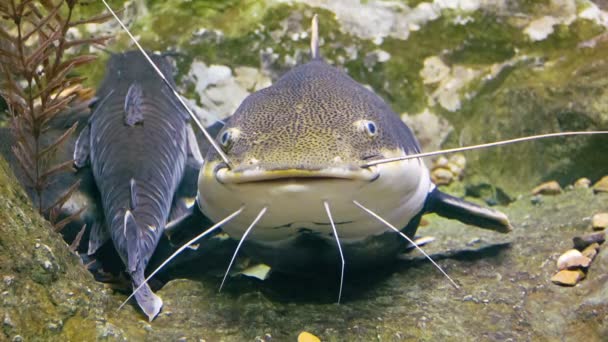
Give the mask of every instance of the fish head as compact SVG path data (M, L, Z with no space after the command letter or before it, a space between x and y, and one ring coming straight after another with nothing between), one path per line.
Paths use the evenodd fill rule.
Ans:
M260 209L267 207L267 212L252 232L251 239L272 243L291 239L303 233L310 233L332 239L332 230L323 202L330 205L341 240L357 240L386 232L386 228L353 205L353 200L371 205L403 228L422 209L426 195L431 185L425 165L417 159L368 167L366 163L373 160L416 153L421 150L411 131L396 115L381 98L339 70L318 59L289 71L272 86L254 93L246 98L215 139L229 160L230 166L224 163L216 151L210 151L199 175L199 207L209 217L215 222L241 206L245 206L244 214L222 227L228 234L239 238Z

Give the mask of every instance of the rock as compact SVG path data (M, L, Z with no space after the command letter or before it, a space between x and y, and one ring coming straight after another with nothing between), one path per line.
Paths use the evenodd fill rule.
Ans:
M308 332L304 331L298 335L298 337L297 341L300 342L320 342L321 340L316 336Z
M608 213L596 213L592 218L592 228L595 230L603 230L607 228L608 226Z
M604 192L608 192L608 176L605 176L602 178L597 182L593 185L593 190L595 193Z
M454 178L454 176L452 172L448 169L444 168L437 168L431 171L431 178L434 184L439 185L446 185L451 183Z
M446 168L448 165L449 161L446 157L442 156L441 156L438 158L433 162L432 169L439 168Z
M554 195L559 194L563 191L561 187L557 181L550 181L541 184L536 187L532 190L532 194L535 195Z
M592 244L587 247L582 251L582 255L588 258L592 261L593 261L599 250L599 245L597 242Z
M554 275L551 279L552 282L559 285L569 286L573 286L577 284L580 280L584 279L585 275L583 271L579 270L561 270Z
M574 188L589 188L591 183L591 181L587 178L586 178L582 177L584 178L580 178L574 182Z
M606 233L603 231L588 234L578 237L574 237L573 240L574 247L578 250L582 251L590 245L595 243L600 244L604 242L606 238Z
M450 163L459 167L464 170L466 166L466 159L464 155L460 153L457 153L450 156L449 161Z
M557 261L557 266L559 270L571 269L580 268L585 268L589 267L591 261L590 258L586 257L579 251L575 249L572 249L567 251L560 256Z

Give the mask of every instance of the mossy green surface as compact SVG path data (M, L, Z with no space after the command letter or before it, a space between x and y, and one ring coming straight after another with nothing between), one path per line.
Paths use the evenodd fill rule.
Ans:
M308 61L308 38L293 39L291 35L308 29L311 16L315 13L319 15L322 41L321 52L328 61L343 68L356 80L371 87L388 102L397 113L419 113L427 108L449 121L454 130L444 146L448 147L564 130L606 129L608 125L605 77L600 76L608 72L608 42L600 39L593 48L582 48L580 44L604 32L605 28L585 19L576 19L571 24L555 24L553 33L541 41L531 41L524 32L525 24L520 13L527 13L532 18L547 15L559 16L564 9L549 1L515 1L498 11L482 10L468 13L457 10L444 10L439 18L426 23L416 31L411 31L407 40L386 37L378 44L345 32L335 13L296 2L289 4L272 1L224 1L170 2L158 1L135 2L146 9L144 15L131 18L131 28L148 50L178 51L178 82L195 60L232 67L245 66L261 68L275 80L295 63ZM556 179L564 185L584 176L597 180L606 170L608 156L587 157L607 144L607 137L569 137L469 153L467 175L484 179L512 197L525 192L543 180ZM425 58L438 55L449 67L460 66L482 71L482 76L458 90L462 106L454 112L442 108L439 104L429 105L428 97L435 88L424 84L420 74ZM127 36L120 32L108 48L114 52L134 48ZM90 66L90 85L94 86L101 79L105 55L96 64ZM383 63L366 61L366 57L379 49L390 54L390 58ZM490 67L507 62L500 72L490 78L482 78ZM187 97L199 99L191 83L186 83L183 88ZM210 36L198 37L202 29L215 31ZM419 1L404 1L412 9ZM278 57L264 60L269 53ZM577 4L579 11L588 5ZM120 9L120 1L112 4ZM350 58L354 50L357 58Z
M588 218L596 212L608 210L608 196L582 189L532 202L527 194L502 210L509 215L516 229L509 236L483 231L429 215L418 233L437 237L426 249L462 287L455 291L437 270L415 252L405 256L405 261L357 276L347 273L342 304L336 304L338 278L300 279L275 275L263 282L239 277L230 279L222 293L216 293L221 279L205 273L171 281L159 293L166 305L157 320L148 324L133 304L116 313L115 309L125 295L115 294L94 282L65 244L30 207L23 192L15 187L8 168L0 159L0 260L3 296L0 317L4 318L2 337L9 340L18 334L28 340L176 340L239 341L260 339L295 340L298 332L306 330L326 341L363 340L548 340L563 339L601 341L608 333L608 255L604 244L583 283L571 289L550 284L558 255L572 247L572 237L590 232ZM439 56L449 66L462 66L482 70L499 63L512 62L491 79L474 80L461 90L462 106L453 113L435 104L429 109L448 120L455 130L444 145L448 147L561 130L608 129L608 42L599 39L593 49L579 46L605 29L583 18L555 26L553 35L534 43L522 32L521 17L507 13L475 12L467 24L454 24L459 12L447 13L412 32L407 40L385 37L380 44L345 33L333 12L300 4L289 5L268 1L188 1L134 1L145 4L149 14L132 19L131 27L148 50L176 50L179 74L183 77L195 58L209 64L262 67L262 56L269 48L279 56L264 69L275 79L291 66L286 57L304 63L308 58L308 39L293 39L287 34L307 29L313 12L320 15L323 56L384 97L397 112L417 113L429 107L427 96L434 90L423 82L420 75L426 57ZM508 203L543 180L557 179L563 186L583 176L596 180L608 172L607 138L570 137L468 153L464 181L451 187L458 194L474 195L490 202ZM539 16L552 14L551 1L523 1L511 2L512 13ZM83 70L93 87L100 81L107 56L101 52L99 61ZM132 48L125 35L119 34L107 49L117 52ZM365 57L378 49L388 52L391 58L383 63L366 63ZM193 33L203 28L221 31L221 37L196 38ZM103 10L96 1L81 12L89 15ZM288 21L301 28L284 30ZM422 1L403 1L413 8ZM197 98L190 84L187 97ZM114 1L112 7L121 8L123 1ZM358 58L348 58L352 47Z

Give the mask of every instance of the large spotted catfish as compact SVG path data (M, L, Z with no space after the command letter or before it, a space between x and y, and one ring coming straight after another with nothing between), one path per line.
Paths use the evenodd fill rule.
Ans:
M158 243L170 215L178 215L181 209L173 197L183 177L189 155L193 157L200 156L186 114L139 51L112 55L107 65L105 78L97 93L98 101L95 105L87 126L82 131L76 143L74 154L75 165L80 168L90 163L94 178L100 193L107 232L95 231L91 232L91 240L103 241L103 234L109 232L114 245L126 267L134 288L142 284L146 267ZM146 285L135 296L138 304L151 321L162 308L162 300ZM172 81L172 66L165 57L153 54L152 59L167 78Z

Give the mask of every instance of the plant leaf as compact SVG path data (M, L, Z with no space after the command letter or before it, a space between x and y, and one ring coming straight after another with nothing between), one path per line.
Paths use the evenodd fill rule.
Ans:
M75 213L71 215L56 223L53 223L54 229L57 232L61 231L66 225L75 220L79 217L86 208L84 207L80 209Z
M70 245L70 247L69 247L72 252L77 252L77 250L79 246L85 231L87 226L88 225L84 224L79 232L75 238Z
M39 178L39 183L44 185L48 185L48 181L49 181L51 177L59 173L69 171L74 171L73 164L73 160L69 160L55 165L50 168L42 173L38 178Z
M73 134L76 129L78 125L78 122L75 122L71 127L67 129L64 133L53 142L47 146L41 151L39 153L40 157L44 157L44 155L53 151L57 149L60 145L64 144L67 139Z
M55 16L58 12L62 5L62 2L59 2L55 7L51 9L51 11L41 18L41 20L35 23L31 22L34 26L32 30L26 34L22 36L22 41L27 41L31 36L37 32Z
M65 204L72 194L80 185L80 179L73 184L60 196L55 200L55 202L50 205L45 210L45 211L49 211L53 208L61 208Z

